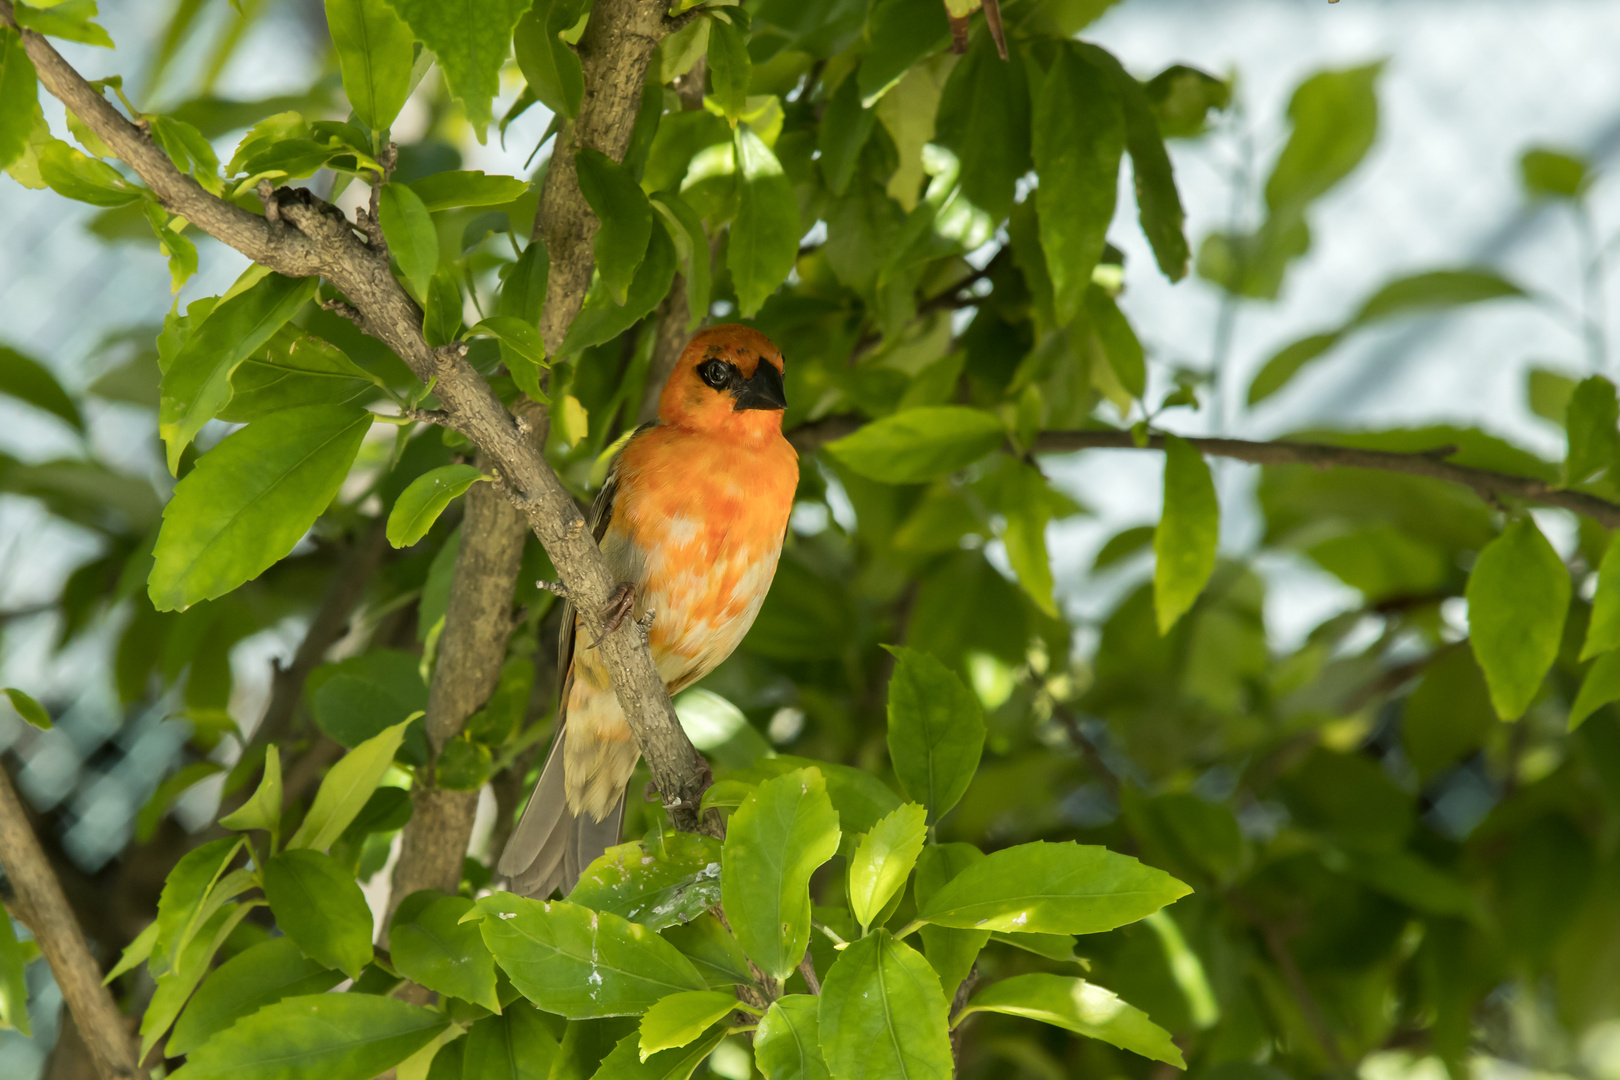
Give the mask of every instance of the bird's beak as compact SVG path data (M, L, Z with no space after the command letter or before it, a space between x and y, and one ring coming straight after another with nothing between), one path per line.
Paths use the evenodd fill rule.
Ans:
M750 379L737 381L731 391L735 398L734 411L755 410L783 410L787 406L782 375L773 364L761 357L754 376Z

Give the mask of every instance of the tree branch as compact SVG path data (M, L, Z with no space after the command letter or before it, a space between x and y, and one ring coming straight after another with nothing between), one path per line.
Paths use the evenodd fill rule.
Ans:
M324 276L359 314L366 330L391 348L423 382L432 379L449 425L478 445L503 481L514 503L546 549L571 595L586 599L578 608L583 631L594 638L603 634L606 603L616 584L572 497L481 376L466 362L464 347L430 347L421 330L421 313L393 276L385 256L371 248L340 211L300 188L276 191L281 220L273 223L208 194L168 160L143 132L116 111L37 33L22 29L20 37L44 87L67 106L139 175L166 208L261 264L286 276ZM705 772L702 761L681 728L639 628L628 622L602 640L600 651L623 710L678 829L697 830ZM553 279L542 324L547 344L557 341L583 299L590 260L574 250L588 245L596 224L579 193L570 154L555 157L542 201ZM595 10L580 46L595 74L586 87L587 102L609 91L638 98L646 61L663 32L663 11L657 0L605 0ZM590 144L622 158L625 141L598 130L588 108L576 122L572 145ZM0 21L16 30L10 0L0 0ZM628 54L633 43L642 62L624 64L615 45ZM551 207L569 212L567 221L553 222Z
M1449 463L1444 459L1457 451L1455 446L1420 452L1381 451L1314 443L1246 441L1241 439L1190 437L1185 440L1205 455L1235 459L1261 465L1305 464L1323 468L1354 468L1401 473L1456 483L1470 488L1488 501L1505 496L1568 510L1592 519L1609 528L1620 527L1620 504L1577 491L1562 488L1538 479ZM1057 453L1090 449L1163 450L1164 436L1151 435L1145 445L1138 446L1129 431L1050 431L1039 434L1032 449L1038 453ZM840 415L803 425L787 433L790 442L801 451L812 451L859 428L861 420Z
M28 820L26 812L6 772L0 768L0 863L17 896L23 920L34 934L103 1080L144 1080L147 1074L137 1064L134 1046L109 990L101 984L102 974Z

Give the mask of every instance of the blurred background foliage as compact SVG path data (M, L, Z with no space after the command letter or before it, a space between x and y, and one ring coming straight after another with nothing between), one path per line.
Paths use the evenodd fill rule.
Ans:
M1608 705L1569 732L1604 529L1538 509L1576 590L1558 660L1523 718L1500 722L1467 641L1466 572L1509 510L1434 480L1366 472L1221 464L1222 554L1205 595L1166 636L1156 626L1150 577L1159 455L1095 451L1023 464L1000 455L928 484L879 483L828 453L808 454L782 566L758 623L734 658L677 704L722 777L774 753L839 762L888 776L883 715L891 642L928 650L965 676L988 712L985 765L940 835L989 848L1041 838L1107 844L1185 879L1196 892L1146 923L1033 953L993 946L981 961L990 975L1082 969L1174 1032L1196 1077L1519 1075L1620 1076L1620 719ZM1144 421L1181 433L1294 434L1391 450L1458 446L1457 460L1615 495L1606 457L1584 471L1561 431L1579 378L1612 370L1604 266L1620 236L1604 164L1619 90L1606 75L1565 99L1534 79L1485 76L1489 54L1436 55L1431 22L1462 17L1446 4L1249 4L1224 14L1169 0L1046 0L1006 6L1011 35L1083 35L1112 49L1143 84L1189 209L1192 277L1179 286L1176 254L1149 250L1128 182L1078 320L1058 320L1030 209L1026 99L980 30L965 58L947 53L939 5L754 2L746 108L782 163L806 233L793 275L753 319L788 355L789 428L951 401L1000 412L1018 432ZM154 611L143 584L169 481L154 433L164 269L137 210L86 211L4 180L4 407L5 681L36 690L57 720L47 733L0 715L0 742L97 949L112 957L149 921L165 873L253 774L268 728L290 744L287 796L305 795L339 751L422 707L459 535L455 508L419 544L396 553L381 543L381 519L412 477L468 454L452 436L373 431L337 501L290 557L233 593L175 614ZM318 3L177 1L160 21L106 12L123 59L147 49L132 95L194 124L227 155L246 124L283 109L341 119L341 85ZM544 557L532 540L517 598L522 616L498 689L441 769L441 783L487 788L465 887L480 888L550 726L555 625ZM532 177L551 115L515 62L505 70L487 143L432 72L395 128L402 181L459 166ZM556 369L552 459L583 498L602 481L605 451L636 422L655 336L649 319ZM968 1027L964 1076L1144 1076L1166 1069L1101 1044L987 1014ZM438 214L440 272L467 293L467 322L491 299L535 213L534 189L510 204ZM710 224L731 216L729 177L692 171L726 125L698 110L672 113L631 147L650 185L673 184ZM1534 25L1543 68L1568 76L1615 21L1616 4L1550 4L1537 17L1470 11L1507 41ZM41 963L29 968L35 1036L0 1035L0 1072L42 1076L60 1002ZM353 827L340 846L375 900L407 805L403 795ZM397 360L337 317L316 310L299 321L386 384L410 381ZM223 291L242 263L209 241L179 303ZM308 626L333 615L347 626L329 657L298 655ZM734 315L736 287L716 258L710 317ZM1550 130L1492 121L1501 94ZM706 1068L742 1080L736 1055L717 1052ZM1392 52L1381 23L1420 31ZM1486 196L1457 182L1459 172L1494 177ZM212 446L246 411L203 430ZM72 50L93 76L108 54ZM881 93L884 49L900 82ZM1244 22L1278 20L1241 44ZM257 941L248 922L226 952ZM675 38L657 62L679 67Z

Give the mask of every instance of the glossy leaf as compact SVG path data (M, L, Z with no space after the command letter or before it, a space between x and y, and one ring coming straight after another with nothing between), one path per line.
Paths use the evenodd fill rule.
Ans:
M1570 577L1561 559L1529 516L1515 519L1478 554L1466 587L1471 647L1485 675L1495 710L1503 720L1518 719L1530 705L1557 655L1571 592Z
M624 305L614 304L604 287L593 288L581 312L571 324L562 346L557 351L557 358L569 357L584 349L613 339L651 312L667 294L676 269L676 248L662 225L653 229L646 255L637 269Z
M962 929L926 924L919 931L926 957L939 976L946 996L953 999L958 987L969 974L978 956L991 937L989 930ZM921 908L945 883L985 857L976 847L965 842L926 845L918 859L913 888L914 902Z
M989 33L976 36L966 55L953 69L942 90L935 125L935 141L953 151L961 163L960 181L964 197L999 221L1011 210L1016 180L1031 169L1029 86L1021 57L1014 53L1008 61L1001 60Z
M796 969L808 946L811 918L809 883L812 873L837 852L840 834L838 817L826 795L826 783L819 771L808 767L762 782L732 816L725 839L721 873L723 903L736 938L751 959L765 974L783 980Z
M166 970L197 931L198 927L213 914L206 907L209 896L241 848L241 838L225 837L204 844L186 853L168 874L158 901L155 938L152 944L154 974Z
M38 107L38 85L35 71L23 48L20 36L10 28L0 29L0 169L8 168L25 154L34 125L34 120Z
M979 702L956 674L934 657L914 649L890 647L897 661L889 685L888 714L888 745L891 763L908 795L927 806L929 822L936 822L958 802L977 771L985 735L983 715Z
M502 206L517 200L529 189L529 183L513 176L487 175L481 170L449 170L431 174L411 183L410 188L421 200L425 209L432 212L461 207Z
M457 1075L460 1080L548 1080L558 1062L560 1047L538 1012L525 1002L515 1001L508 1005L500 1016L485 1017L474 1024L465 1041L462 1069Z
M824 979L820 1003L818 1041L831 1075L852 1080L894 1078L909 1080L948 1080L954 1070L947 1019L948 1006L935 973L920 954L882 929L854 942L840 954Z
M823 1056L819 1040L819 999L810 995L792 994L776 999L759 1022L754 1043L756 1065L767 1080L830 1080L830 1074Z
M403 721L390 727L351 750L328 771L303 822L288 842L288 848L307 848L322 852L335 841L366 805L371 795L390 766L403 740L409 721Z
M740 25L726 18L712 19L710 30L708 54L708 69L713 99L722 116L734 122L747 111L747 98L752 67L748 49L748 34Z
M651 930L612 914L601 913L568 902L541 902L499 893L479 899L478 906L485 916L479 924L485 944L519 992L543 1010L574 1019L638 1014L669 993L707 988L691 962Z
M279 927L312 959L355 978L371 960L373 919L365 898L351 872L331 857L312 850L289 850L270 859L264 866L264 890Z
M586 867L568 898L573 903L620 916L654 930L689 921L720 902L720 843L707 836L675 832L665 834L655 841L625 843L612 847Z
M1155 535L1154 599L1159 633L1164 636L1196 601L1213 571L1219 534L1219 505L1207 463L1196 449L1179 437L1167 435L1165 439L1164 495L1162 516Z
M1005 431L1000 420L989 412L955 405L912 408L863 425L856 431L826 445L825 450L846 467L863 476L888 483L920 483L968 466L1005 442Z
M752 318L786 278L796 262L801 233L796 197L779 161L762 139L745 125L739 125L735 138L738 212L731 226L726 259L738 297L739 315Z
M230 375L230 401L218 412L218 419L233 423L249 422L281 410L319 404L362 404L378 389L373 377L332 344L288 324L276 332L265 347L244 359Z
M497 997L494 961L483 942L477 922L459 922L473 906L472 900L458 896L442 896L404 917L404 908L390 927L388 940L391 960L401 975L435 992L478 1004L493 1012L501 1012Z
M212 308L202 322L196 326L164 371L158 428L166 444L170 472L177 475L179 457L203 426L225 408L232 396L231 379L240 364L269 343L271 339L314 295L318 282L315 278L293 279L270 273L241 293L226 298Z
M630 286L648 248L653 228L653 213L649 201L628 169L599 151L584 146L576 152L576 165L580 189L601 223L593 244L597 269L612 301L621 305L627 303Z
M1000 850L972 863L919 906L916 920L943 926L978 930L1068 934L1098 933L1139 920L1192 891L1170 875L1102 847L1038 841Z
M242 1018L287 997L325 993L344 979L344 975L304 956L290 937L267 939L237 954L207 976L176 1024L164 1050L168 1056L187 1055Z
M1115 993L1081 979L1039 973L1015 976L997 982L979 991L962 1013L996 1012L1038 1020L1183 1069L1185 1064L1180 1050L1171 1039L1170 1034L1150 1020L1147 1014L1121 1000Z
M40 176L53 191L67 198L101 207L117 207L126 205L141 198L141 190L129 182L112 166L82 153L65 142L52 139L40 150L38 159Z
M215 598L256 577L288 553L305 534L336 495L373 420L370 412L345 406L307 406L270 415L233 434L200 458L197 465L178 485L165 510L148 585L153 604L161 611L182 610L199 601Z
M904 886L927 838L927 811L923 806L914 803L901 806L862 836L850 861L849 888L851 912L864 929L869 926L888 903Z
M640 1023L639 1057L643 1062L659 1051L685 1046L697 1039L714 1024L739 1008L740 1002L734 994L717 991L689 991L662 998L647 1009Z
M583 92L583 76L579 56L561 36L577 22L585 8L583 0L537 0L518 21L513 37L515 57L529 87L538 99L557 115L570 118L577 116Z
M387 539L394 548L411 547L425 536L451 502L480 480L488 479L477 466L465 464L453 464L431 470L418 477L401 493L389 515L387 527Z
M376 994L346 993L290 996L241 1019L191 1052L184 1067L172 1074L178 1080L288 1080L295 1077L320 1077L324 1080L367 1080L395 1066L437 1037L449 1023L440 1013Z
M1053 286L1053 301L1058 319L1066 323L1079 313L1094 270L1102 253L1106 230L1113 217L1117 193L1119 167L1125 144L1125 122L1117 94L1103 74L1072 49L1064 49L1057 55L1034 97L1032 156L1041 181L1035 195L1042 247Z
M391 255L397 263L406 282L419 302L426 301L430 282L439 263L438 234L423 200L408 186L394 182L383 186L379 203L379 220Z
M625 1036L602 1061L592 1080L687 1080L712 1052L725 1036L726 1028L718 1025L702 1037L689 1045L656 1053L644 1061L640 1057L638 1033Z
M513 31L519 17L529 6L528 0L490 0L479 5L476 18L469 17L467 10L433 0L389 0L416 36L431 51L443 68L452 93L462 102L475 134L482 143L491 115L491 100L499 94L499 74L509 52Z
M339 62L345 92L357 118L374 132L384 132L390 127L410 93L415 43L409 27L401 20L388 0L325 0L327 24Z

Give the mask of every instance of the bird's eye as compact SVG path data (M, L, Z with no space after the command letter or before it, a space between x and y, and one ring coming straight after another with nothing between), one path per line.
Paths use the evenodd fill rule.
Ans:
M726 387L730 380L731 374L731 366L720 360L712 360L700 366L699 371L700 376L707 385L718 390Z

